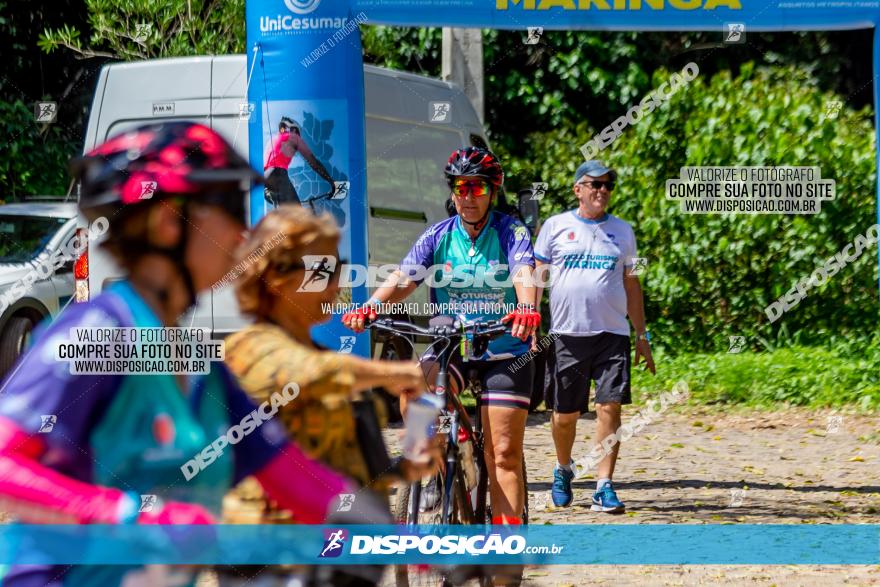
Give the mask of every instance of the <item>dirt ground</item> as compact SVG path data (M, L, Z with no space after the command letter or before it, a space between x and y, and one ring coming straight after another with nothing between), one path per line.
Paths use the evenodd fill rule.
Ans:
M616 516L590 512L590 499L596 483L593 475L575 482L575 503L569 508L553 508L549 495L555 458L548 413L530 415L525 442L532 524L682 524L769 523L777 524L880 523L880 418L828 411L819 412L793 409L779 412L720 411L716 409L676 408L665 413L622 445L615 476L615 488L627 507L627 514ZM880 585L880 566L567 566L528 567L525 584L538 586L623 585L653 586L680 585ZM595 425L589 413L580 420L575 456L586 456ZM625 409L624 420L637 411ZM398 433L389 433L390 442Z

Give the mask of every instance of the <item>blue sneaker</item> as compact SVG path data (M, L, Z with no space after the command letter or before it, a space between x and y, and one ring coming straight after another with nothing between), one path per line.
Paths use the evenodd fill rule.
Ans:
M554 468L554 480L552 486L551 493L552 501L556 507L565 507L570 506L573 500L573 491L571 487L571 483L574 477L574 473L568 470L559 468L558 465Z
M619 500L610 481L604 484L600 489L593 494L591 510L595 511L615 514L624 512L625 508L624 504Z

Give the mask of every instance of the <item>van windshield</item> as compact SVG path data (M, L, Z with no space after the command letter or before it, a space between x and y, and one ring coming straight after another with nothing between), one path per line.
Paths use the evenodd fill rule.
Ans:
M67 218L53 218L19 215L0 215L0 263L21 263L29 261L37 257L57 231L67 222Z

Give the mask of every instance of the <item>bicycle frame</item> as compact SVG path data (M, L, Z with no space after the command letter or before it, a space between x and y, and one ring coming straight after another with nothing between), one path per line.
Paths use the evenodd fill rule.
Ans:
M465 510L459 513L465 520L480 523L486 520L487 505L486 494L487 480L483 460L483 442L479 406L473 426L457 395L449 392L449 363L464 333L451 329L447 332L429 332L404 323L396 323L409 328L408 333L426 335L438 340L443 340L447 343L437 356L438 371L436 375L434 393L444 394L446 406L441 412L444 423L448 423L444 479L442 501L441 524L449 524L451 515L451 507L454 501L453 491L458 491L460 507ZM460 463L459 431L463 430L474 444L474 454L481 468L475 500L470 496ZM420 514L421 482L414 482L410 488L410 501L407 513L407 522L416 523ZM373 324L397 336L404 335L394 327L394 322L380 321ZM492 337L504 331L505 326L490 326L490 332L480 335Z
M459 430L463 427L465 431L478 447L482 447L481 433L479 429L479 413L477 417L477 427L472 426L465 410L456 394L450 392L448 366L455 345L454 336L449 338L449 342L438 357L438 372L435 379L434 393L445 395L446 407L440 414L449 418L449 429L447 433L445 480L443 487L444 493L442 502L441 523L448 524L450 516L450 506L453 500L452 492L458 479L459 469L459 446L458 442ZM418 520L421 486L420 482L412 483L411 492L412 498L410 506L409 520ZM485 511L485 496L478 495L478 500L484 503L481 511ZM473 516L475 512L470 500L464 502L471 506L472 511L464 513Z

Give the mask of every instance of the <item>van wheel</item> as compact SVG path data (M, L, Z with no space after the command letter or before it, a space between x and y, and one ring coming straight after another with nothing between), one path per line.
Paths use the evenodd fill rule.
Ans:
M412 359L413 350L406 341L398 337L389 337L383 343L378 359L384 360L407 361ZM379 388L378 393L387 406L387 411L389 419L389 423L394 423L403 421L401 416L399 398L392 395L384 389Z
M0 376L5 376L15 363L19 357L24 351L29 343L31 334L35 324L30 318L22 316L15 316L10 318L0 336Z

